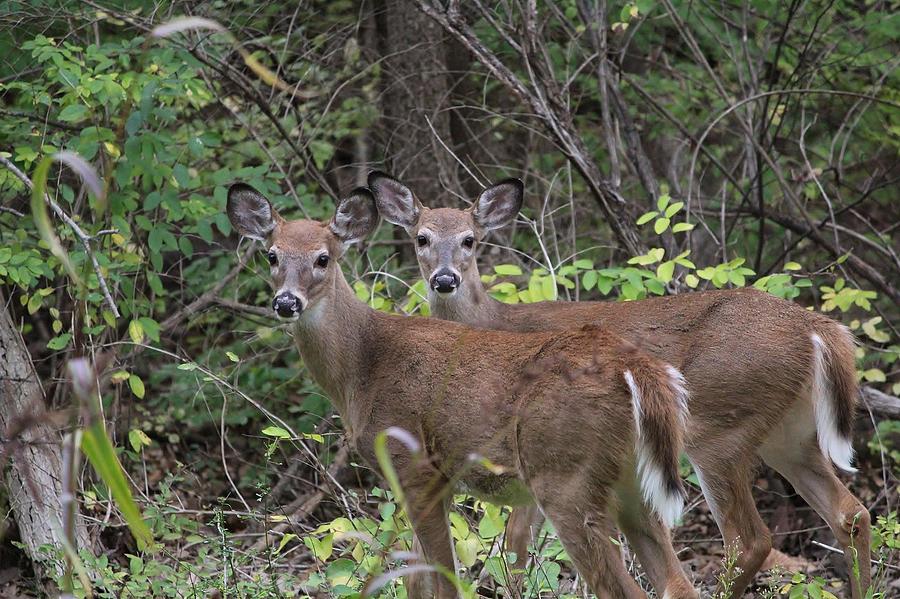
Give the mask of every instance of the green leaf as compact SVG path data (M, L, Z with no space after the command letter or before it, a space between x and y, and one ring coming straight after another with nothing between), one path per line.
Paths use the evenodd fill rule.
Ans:
M524 274L519 266L510 264L500 264L493 267L496 274L503 276L516 276Z
M480 543L478 538L474 536L468 538L457 540L455 545L457 555L461 564L467 568L473 566L477 560Z
M681 222L675 224L672 228L672 232L675 233L690 231L696 226L691 223Z
M87 107L81 104L73 104L64 108L59 114L58 119L65 122L77 122L83 120L88 111Z
M578 259L573 262L573 267L574 265L577 269L584 270L588 270L593 269L594 264L593 261L586 259Z
M885 373L881 370L877 368L873 368L865 371L863 374L864 379L869 382L886 382L886 377Z
M883 320L880 316L879 317L875 317L865 322L862 326L863 330L868 337L874 341L880 343L887 343L890 339L890 335L876 328L878 324Z
M668 193L664 193L658 198L657 207L659 211L664 211L670 202L671 198Z
M541 289L544 299L548 301L553 301L557 299L557 287L553 276L547 276L542 280Z
M286 430L280 427L276 426L269 426L261 431L263 435L283 439L290 439L291 437L290 433Z
M135 539L140 550L147 550L153 543L152 533L142 518L141 512L134 500L121 466L112 444L109 439L101 421L90 426L83 431L81 446L82 450L101 479L108 487L120 511Z
M129 385L134 395L140 399L144 398L145 394L145 389L144 384L141 378L136 375L130 374L128 381Z
M669 218L673 217L673 216L683 208L685 202L675 202L668 207L665 211L665 216Z
M792 271L797 270L802 270L802 266L799 263L791 261L792 262L787 262L784 266L784 270Z
M299 539L297 535L292 533L285 533L282 537L277 547L274 552L276 555L280 553L289 542L295 539Z
M663 233L669 226L670 222L670 218L660 218L655 221L654 226L654 232L658 235Z
M643 225L652 220L660 213L657 211L652 211L646 213L642 215L637 219L636 224L639 226Z
M665 283L667 283L671 281L674 273L675 263L673 260L669 260L660 264L657 269L656 274L657 278L658 278Z
M240 361L240 358L234 353L230 351L226 351L226 355L229 359L230 361L235 362L235 363Z
M136 344L141 344L143 340L144 336L144 330L142 325L139 320L135 319L130 322L128 330L131 340Z
M68 346L72 336L70 333L66 333L53 338L47 344L48 349L56 351L61 350Z
M583 288L587 291L591 290L596 284L599 276L597 270L588 270L583 276L581 280Z
M140 453L143 447L151 445L151 440L141 429L133 429L128 432L129 441L135 453Z

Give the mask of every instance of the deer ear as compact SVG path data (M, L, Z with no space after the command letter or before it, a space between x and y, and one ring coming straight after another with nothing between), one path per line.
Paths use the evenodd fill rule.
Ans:
M372 171L368 177L368 187L373 193L378 211L385 220L408 230L412 228L418 220L422 207L410 189L397 180L380 171Z
M229 189L227 197L227 214L233 226L242 236L261 241L265 241L276 226L282 219L264 196L251 186L243 183L235 183Z
M356 188L350 196L340 202L334 215L328 226L329 230L333 233L346 245L361 240L374 230L378 221L378 213L373 195L370 190L363 188Z
M510 178L502 181L484 190L472 208L475 222L486 231L502 227L515 218L522 206L524 185L520 179Z

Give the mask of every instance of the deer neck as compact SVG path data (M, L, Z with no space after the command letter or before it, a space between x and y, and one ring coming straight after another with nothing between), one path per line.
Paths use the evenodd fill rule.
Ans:
M371 328L375 311L357 298L341 272L335 275L332 288L312 306L302 314L295 326L295 339L301 355L312 376L327 394L346 422L350 403L366 362L365 355L374 351L365 341Z
M452 295L442 294L430 289L428 296L432 316L440 319L464 323L475 326L488 326L499 319L506 305L490 296L481 281L479 272L475 264L465 271L461 286Z

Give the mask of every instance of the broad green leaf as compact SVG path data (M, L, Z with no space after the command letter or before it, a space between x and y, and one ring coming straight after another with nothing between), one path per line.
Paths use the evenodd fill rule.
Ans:
M667 207L664 213L666 217L671 219L674 215L682 209L684 205L684 202L676 202Z
M788 262L784 265L784 269L790 271L798 270L802 270L802 266L799 263L791 261L792 262Z
M657 269L656 275L659 279L665 283L667 283L671 281L674 273L675 263L673 260L669 260L660 264Z
M143 447L151 445L151 440L141 429L133 429L128 432L129 441L135 453L140 453Z
M66 333L53 338L47 344L48 349L57 351L63 349L67 347L72 337L71 333Z
M480 542L478 538L474 536L469 537L469 538L457 540L455 544L457 555L461 564L467 568L473 566L477 561Z
M141 378L134 374L131 374L128 380L130 388L134 395L140 399L144 398L145 394L145 389L144 384Z
M510 264L500 264L493 267L496 274L503 276L516 276L524 274L519 266Z
M260 432L264 435L271 437L283 439L290 439L291 437L290 433L283 428L276 426L270 426L265 428Z
M672 228L672 232L675 233L690 231L696 226L691 223L681 222L675 224Z
M863 372L863 376L866 381L871 382L886 382L886 377L885 373L881 370L877 368L872 368Z
M666 231L669 226L670 222L670 218L660 218L655 221L654 226L654 232L659 235Z
M144 331L143 326L139 320L135 319L129 323L128 333L131 339L136 345L142 343L144 336Z
M59 114L58 119L65 122L77 122L83 120L88 112L88 108L81 104L73 104L64 108Z
M671 198L668 193L663 193L658 199L657 203L657 207L659 211L664 211L670 202Z
M644 214L639 217L636 222L637 225L643 225L652 220L660 213L657 211L652 211Z

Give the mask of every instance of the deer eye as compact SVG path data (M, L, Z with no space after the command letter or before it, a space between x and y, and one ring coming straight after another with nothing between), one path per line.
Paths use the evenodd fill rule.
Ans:
M326 268L329 263L329 256L326 254L322 254L317 258L316 262L316 266L320 268Z
M277 265L277 256L274 250L269 250L267 256L269 263L273 266Z
M416 238L417 244L419 247L423 247L427 245L428 243L428 239L425 235L419 234Z
M475 241L473 236L468 236L463 239L462 245L467 248L472 248L474 244L474 240Z

